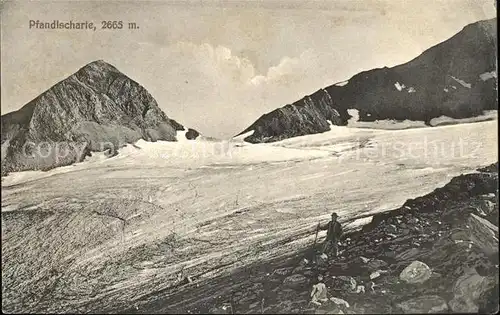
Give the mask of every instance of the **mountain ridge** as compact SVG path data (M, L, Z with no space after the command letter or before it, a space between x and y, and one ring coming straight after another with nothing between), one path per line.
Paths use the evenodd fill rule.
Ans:
M420 55L405 63L392 67L377 68L361 72L346 80L318 90L293 103L264 114L236 137L252 131L254 132L243 139L250 143L273 142L292 137L329 131L329 121L335 125L345 126L350 117L347 109L358 109L360 121L391 120L412 120L423 121L429 125L432 118L447 116L454 118L466 118L480 115L483 110L497 109L496 18L477 22L467 25L459 32L450 38L426 50Z
M45 169L71 164L82 160L93 151L109 151L115 153L117 149L128 143L132 143L140 139L151 141L163 140L168 141L177 141L177 131L186 130L186 138L195 139L199 134L195 129L187 128L167 116L159 107L156 101L144 87L121 72L117 68L103 60L96 60L84 66L68 77L58 82L18 110L1 116L2 130L1 134L2 148L2 174L13 171ZM61 153L64 146L64 155Z

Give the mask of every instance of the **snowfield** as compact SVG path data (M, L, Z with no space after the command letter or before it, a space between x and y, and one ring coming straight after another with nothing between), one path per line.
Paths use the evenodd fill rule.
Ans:
M99 152L83 162L45 172L38 171L13 173L2 179L2 273L3 310L10 312L31 311L48 312L106 310L132 303L141 296L170 286L189 274L196 281L207 281L211 277L259 259L271 258L293 249L311 245L317 221L327 222L331 212L336 211L349 229L368 221L370 215L397 207L407 200L427 193L445 184L453 177L497 161L497 121L400 130L335 127L325 133L294 138L267 144L248 144L239 139L228 141L204 140L154 143L141 141L123 148L117 156L109 158Z
M430 125L433 126L440 126L452 124L469 123L490 120L494 120L498 119L498 112L495 110L487 110L489 111L484 111L482 115L475 117L459 119L449 118L451 117L443 116L437 117L430 120Z

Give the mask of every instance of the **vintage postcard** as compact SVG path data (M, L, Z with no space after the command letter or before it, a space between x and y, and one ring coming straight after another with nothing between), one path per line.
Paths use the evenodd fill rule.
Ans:
M384 0L70 1L1 1L1 183L2 313L241 314L308 314L495 313L499 310L497 9L495 0Z

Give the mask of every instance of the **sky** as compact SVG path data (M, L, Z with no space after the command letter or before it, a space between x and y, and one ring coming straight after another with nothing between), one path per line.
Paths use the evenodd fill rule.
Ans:
M239 133L263 114L293 102L326 86L348 79L358 72L385 66L389 67L409 61L427 49L451 37L468 24L497 16L493 0L377 0L285 1L269 0L262 1L1 1L1 114L16 110L93 60L105 60L147 89L169 117L208 136L227 138ZM29 29L29 20L55 21L93 21L97 27L96 31ZM102 21L123 21L125 27L120 30L100 29ZM127 29L128 22L135 22L139 29Z

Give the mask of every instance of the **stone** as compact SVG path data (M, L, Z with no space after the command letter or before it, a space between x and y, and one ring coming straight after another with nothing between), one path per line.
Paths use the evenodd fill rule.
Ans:
M327 255L323 253L324 254L318 255L316 257L316 266L320 268L324 268L328 266L329 262L328 257Z
M436 295L425 295L405 301L396 305L406 314L412 314L433 313L444 312L448 310L447 302L442 298Z
M307 284L308 280L304 275L300 274L296 274L288 276L284 279L283 284L289 287L299 287L304 285Z
M469 230L468 228L469 236L469 240L479 247L484 253L490 256L498 256L498 246L499 242L498 237L498 227L497 227L485 219L473 214L471 214L468 220Z
M454 297L449 303L450 308L455 312L466 313L477 313L479 309L479 297L491 289L495 284L495 279L490 278L479 275L475 269L472 268L467 270L464 274L457 279L453 287L453 291Z
M370 275L370 279L372 280L378 278L381 274L379 272L375 271L376 272L372 272Z
M422 283L426 281L430 278L432 274L432 270L424 263L419 261L414 261L404 269L400 274L399 278L404 281L408 283L413 284Z
M478 196L482 199L488 200L493 199L497 198L496 197L495 193L487 193L489 194L485 194Z
M484 292L479 298L478 305L479 303L479 311L477 311L481 314L495 314L499 312L499 287L497 283L496 285L489 290Z
M360 256L359 258L363 263L367 263L371 260L362 256Z

